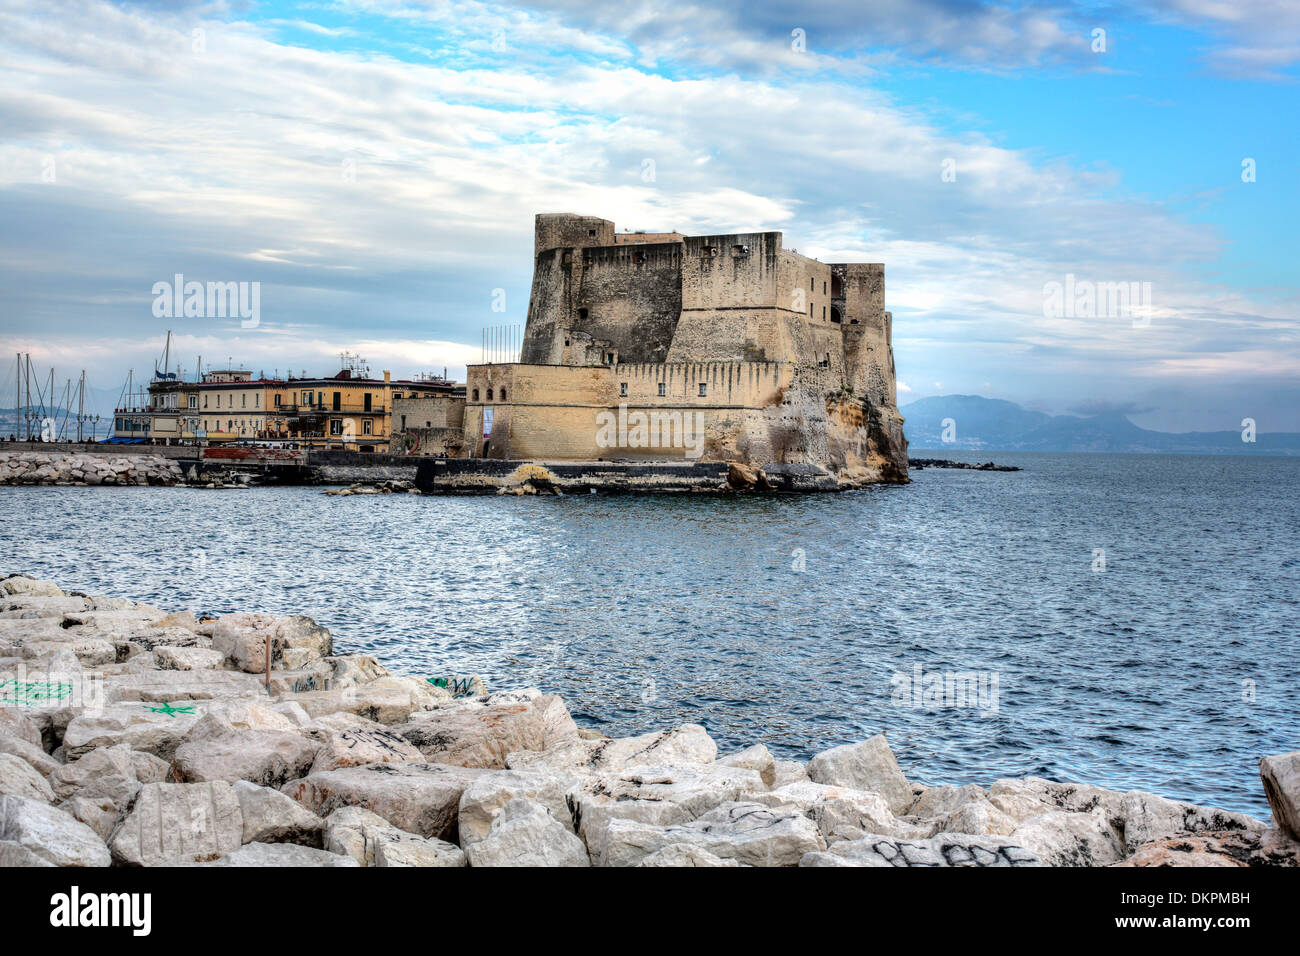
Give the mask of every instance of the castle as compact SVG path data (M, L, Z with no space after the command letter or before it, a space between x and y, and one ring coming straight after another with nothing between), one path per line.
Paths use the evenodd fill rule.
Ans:
M536 215L534 275L519 362L469 365L461 456L559 461L699 459L730 462L756 470L808 465L831 473L842 487L907 479L907 448L897 407L890 313L884 310L884 267L874 263L823 263L784 248L780 231L691 237L675 233L617 233L609 220L570 214Z

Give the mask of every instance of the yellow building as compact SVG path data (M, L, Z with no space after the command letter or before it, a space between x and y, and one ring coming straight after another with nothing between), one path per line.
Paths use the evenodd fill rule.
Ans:
M185 439L210 444L214 443L268 440L288 440L290 436L290 414L283 410L291 390L284 380L260 378L254 380L249 370L224 369L209 371L186 397L187 411L186 417L195 428L183 435Z
M390 371L384 371L382 380L360 377L356 369L346 368L331 378L289 379L284 385L283 404L279 407L288 413L289 439L304 448L344 450L368 453L388 453L392 432L392 406L394 400L444 392L447 387L434 381L392 380Z

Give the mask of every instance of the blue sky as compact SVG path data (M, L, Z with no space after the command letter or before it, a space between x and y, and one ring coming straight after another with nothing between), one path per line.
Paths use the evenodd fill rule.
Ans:
M1297 119L1300 7L1278 1L1157 0L1136 5L979 3L974 0L805 4L789 2L448 3L420 0L213 3L9 0L0 17L0 346L73 378L83 366L99 388L116 388L130 366L147 373L169 327L184 365L232 358L255 369L329 372L344 348L400 375L475 362L483 326L524 322L535 211L599 214L627 228L703 231L782 229L788 245L827 261L884 261L902 401L957 391L1006 398L1052 413L1121 409L1147 428L1224 430L1251 416L1262 430L1300 430ZM262 322L255 330L221 319L160 320L152 315L152 285L179 272L202 281L261 282ZM1044 289L1069 275L1090 283L1149 283L1148 322L1111 314L1047 314ZM505 289L506 312L493 312L494 290ZM1241 181L1245 159L1254 160L1255 181Z

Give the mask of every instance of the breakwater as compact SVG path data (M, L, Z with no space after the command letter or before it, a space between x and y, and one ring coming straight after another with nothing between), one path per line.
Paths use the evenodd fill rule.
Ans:
M308 617L239 612L213 617L62 590L51 582L15 574L0 583L0 865L571 866L1006 866L1295 865L1300 858L1300 753L1260 760L1261 784L1273 810L1273 822L1144 793L1026 777L958 787L924 779L924 767L901 768L883 734L820 752L807 761L778 760L761 742L723 754L703 726L688 722L633 737L612 738L577 725L563 699L534 688L490 691L471 675L396 675L370 655L336 653L330 631Z

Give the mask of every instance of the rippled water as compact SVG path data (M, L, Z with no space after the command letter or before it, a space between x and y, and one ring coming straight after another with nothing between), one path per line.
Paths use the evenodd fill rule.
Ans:
M3 568L50 577L69 587L210 613L246 609L309 614L332 628L340 651L370 651L395 670L422 675L481 673L493 688L535 685L565 697L579 722L622 736L689 720L703 723L726 750L758 741L796 758L885 730L908 775L925 782L982 783L1025 773L1149 791L1269 816L1255 766L1260 755L1300 749L1296 625L1300 586L1300 459L998 454L1023 473L924 470L909 485L825 497L332 497L310 488L221 491L145 488L1 488ZM970 707L915 707L890 681L922 672L977 672L997 676L996 696Z

